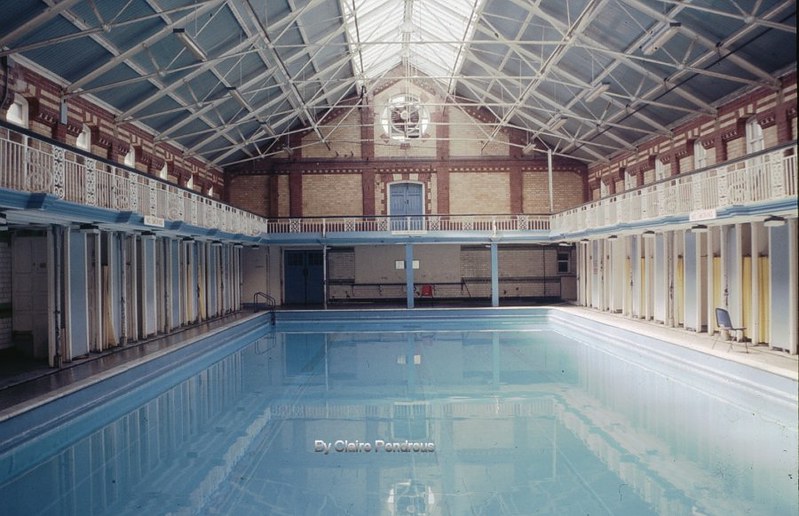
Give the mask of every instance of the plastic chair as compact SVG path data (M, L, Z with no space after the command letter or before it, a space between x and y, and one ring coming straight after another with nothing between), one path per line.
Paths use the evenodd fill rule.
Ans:
M717 341L722 331L735 332L742 332L747 328L741 327L733 327L729 313L726 309L720 308L715 308L716 320L716 324L719 330L719 334L714 341L712 348L714 348ZM746 351L748 354L748 345L742 334L742 338L745 345ZM728 351L732 349L734 341L730 340Z
M422 284L420 287L420 291L419 298L430 298L432 306L434 299L434 290L433 285L429 284Z

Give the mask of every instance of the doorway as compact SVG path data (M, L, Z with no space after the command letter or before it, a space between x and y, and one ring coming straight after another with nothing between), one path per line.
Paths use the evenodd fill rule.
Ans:
M390 201L391 231L419 231L423 229L423 217L420 216L424 214L423 203L423 185L418 183L396 183L390 185Z
M285 291L284 296L285 304L294 305L322 305L324 300L324 278L323 255L322 251L310 250L286 250L284 256L284 281Z

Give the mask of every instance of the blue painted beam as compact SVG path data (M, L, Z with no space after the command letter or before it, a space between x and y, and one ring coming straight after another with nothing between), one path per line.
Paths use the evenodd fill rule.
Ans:
M414 281L413 258L413 244L405 244L405 262L406 284L406 292L407 308L410 309L414 308Z

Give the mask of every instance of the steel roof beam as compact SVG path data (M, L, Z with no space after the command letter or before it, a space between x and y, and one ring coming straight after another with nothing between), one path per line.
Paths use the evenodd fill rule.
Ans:
M86 84L98 78L143 50L149 47L171 34L174 27L179 27L194 18L219 6L225 2L225 0L209 0L201 5L194 11L190 14L183 17L178 20L167 25L155 33L139 43L124 51L115 55L114 57L79 79L71 83L65 90L66 93L73 93Z
M293 82L293 78L279 54L272 49L272 53L277 66L288 82L288 86L295 97L295 101L299 103L298 109L320 138L324 141L324 136L316 125L315 121L305 105L303 98L297 87ZM257 27L261 36L264 40L271 50L274 42L267 32L267 28L263 24L257 14L252 4L251 0L245 0L245 4L249 9L251 14L255 19Z
M691 2L685 2L685 0L657 0L662 3L681 7L683 9L699 11L699 12L713 14L722 17L726 17L735 19L749 25L755 25L778 30L795 34L797 33L797 26L775 22L765 18L752 15L747 15L728 12L720 9L696 4ZM782 3L780 9L786 6L795 5L795 0L789 0ZM737 5L731 2L729 4L723 3L720 5Z
M124 27L161 17L166 14L171 14L189 9L194 7L194 5L169 9L162 12L143 16L137 18L116 22L106 23L99 27L95 27L89 28L73 33L42 40L16 47L0 50L0 57L7 55L18 54L45 47L84 38L96 34L107 32L112 29ZM61 6L63 2L56 5Z
M118 115L117 119L121 121L125 121L134 114L152 104L163 97L173 92L193 79L206 72L211 71L218 62L231 58L231 54L237 55L252 44L258 38L251 36L222 54L218 59L205 61L202 65L198 67L184 77L177 81L172 82L164 88L159 90L145 99Z
M638 48L638 41L632 45L618 58L616 63L606 68L604 74L606 75L620 63L624 63L632 69L660 86L641 97L645 98L659 90L662 86L663 82L663 78L623 55ZM704 101L682 89L678 88L675 93L700 108L706 113L711 114L715 114L715 109ZM562 33L567 30L567 26L554 16L539 8L538 15L553 26L557 30ZM583 32L577 33L577 39L585 42L595 48L606 48L606 47L588 36ZM522 5L519 0L509 0L517 5ZM561 70L560 74L565 74ZM645 37L642 35L640 39Z
M208 143L216 137L223 135L233 129L233 126L224 125L216 129L215 133L193 147L189 150L194 151L199 148ZM271 102L267 105L254 109L251 105L246 109L250 112L241 121L258 119L257 115L261 112L266 110L276 102ZM292 91L282 86L283 84L279 85L283 93L278 100L288 99L294 110L291 118L296 118L296 107L290 102ZM242 85L242 91L255 82L263 79L263 76L268 74L263 74L246 83L246 85ZM338 62L343 64L348 64L350 60L349 56L343 56ZM274 130L270 128L266 132L272 136L279 137ZM283 119L271 123L271 126L278 126L283 123ZM271 77L277 68L272 67L268 75ZM260 37L260 33L253 35ZM262 56L262 59L266 60L266 56ZM349 87L351 83L349 83L345 86ZM334 35L329 36L334 38ZM318 73L325 73L323 71ZM240 92L244 94L247 92Z
M46 0L48 6L41 12L4 35L0 39L0 48L6 46L38 28L57 16L61 13L69 9L81 0L63 0L57 3L51 0Z
M608 99L618 110L606 118L602 123L607 126L617 126L614 122L616 119L625 117L629 115L636 117L655 129L655 134L670 134L670 130L661 124L644 115L636 110L630 110L629 106L617 100L613 94L605 94L604 97ZM578 87L584 91L590 89L591 85L572 75L562 70L558 70L555 75L565 75L568 79L578 83ZM537 60L539 56L536 56L523 47L517 46L513 43L509 43L523 59L526 55L529 59ZM582 98L578 95L570 102L562 107L569 109ZM598 80L606 74L611 72L614 66L618 66L620 62L616 61L609 67L605 70ZM660 106L676 109L685 110L677 106L673 106L657 103ZM651 101L630 98L633 103L642 102L651 103ZM619 126L639 132L640 129L624 126ZM539 96L538 99L545 99L551 103L555 103L544 96ZM566 27L562 27L555 26L556 29L566 31ZM542 17L549 16L539 10L539 13ZM596 128L595 121L592 125L595 132L599 132ZM557 23L556 19L552 18L549 23ZM527 63L533 68L533 64ZM648 132L645 134L650 134L653 132ZM552 80L550 77L546 80ZM625 147L629 146L628 142Z
M760 78L768 85L774 87L778 86L775 79L769 74L757 66L726 48L723 43L720 47L713 41L698 32L691 29L683 25L677 29L705 46L716 54L728 59L742 69L747 71ZM637 10L647 15L660 22L664 22L668 23L675 15L685 8L684 4L678 5L666 15L654 9L638 0L620 0Z
M590 14L603 5L607 0L591 0L585 6L575 21L563 35L563 44L559 46L543 60L539 67L539 71L541 78L531 82L524 89L517 98L514 106L504 115L500 121L500 125L505 124L526 101L535 89L536 90L550 70L555 67L564 56L571 43L573 35L581 30L586 24L590 23ZM491 134L491 141L498 133L498 128ZM489 143L487 141L483 147Z
M568 138L559 133L551 132L546 123L533 117L524 111L520 111L518 114L519 117L526 119L542 129L537 131L534 136L534 138L539 134L545 134L563 140L569 140L573 139L569 134ZM579 142L587 145L586 150L591 147L596 147L606 149L604 150L618 151L622 149L621 147L612 147L583 139L578 139ZM496 98L492 93L483 90L480 92L485 97L490 97L497 101L501 100ZM574 120L580 120L576 116ZM528 127L523 129L529 131ZM602 155L598 154L595 156L599 157ZM477 85L468 85L472 87ZM480 107L477 103L476 107ZM633 129L631 128L625 128L626 129ZM497 124L491 124L495 126Z

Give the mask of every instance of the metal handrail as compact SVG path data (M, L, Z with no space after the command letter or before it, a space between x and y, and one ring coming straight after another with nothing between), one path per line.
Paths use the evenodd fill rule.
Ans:
M261 291L257 291L253 296L253 308L256 313L259 308L258 298L263 298L266 309L270 314L271 325L274 325L276 318L276 309L277 303L275 299L271 296Z

